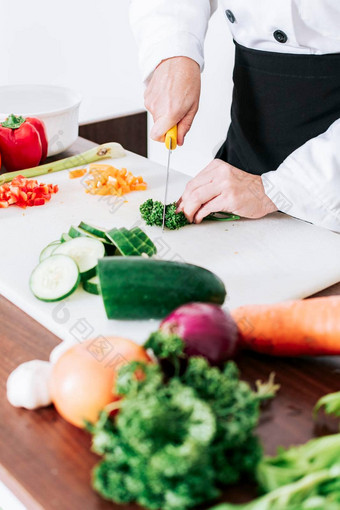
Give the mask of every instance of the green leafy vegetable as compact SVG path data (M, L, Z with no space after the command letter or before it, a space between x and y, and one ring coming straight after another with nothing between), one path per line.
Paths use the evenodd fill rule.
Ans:
M159 201L154 201L149 199L140 206L141 215L147 225L154 226L162 226L163 218L163 204ZM175 230L189 224L189 223L185 216L182 212L176 213L176 209L177 207L176 202L166 205L165 218L165 226L171 230ZM204 218L205 220L220 221L232 221L240 219L240 216L222 212L213 213Z
M292 447L286 450L282 448L275 457L266 457L259 463L257 471L257 478L262 489L266 492L270 491L282 486L296 481L305 476L315 472L330 468L340 462L340 434L335 434L311 440L300 446Z
M210 510L340 510L340 463L331 468L315 472L308 475L293 483L280 487L257 499L249 503L239 505L229 504L222 504L214 507Z
M262 455L262 451L254 432L259 416L259 398L246 383L239 380L238 370L233 362L228 362L222 372L219 368L210 366L205 359L191 357L183 374L166 379L159 365L149 365L133 362L121 368L117 383L117 390L123 396L119 412L114 419L107 412L103 412L98 422L89 428L93 436L93 450L104 458L95 468L93 474L93 486L104 498L120 503L136 502L150 509L183 510L217 497L220 492L220 486L235 482L243 475L252 475ZM180 343L175 341L171 351L181 356Z
M162 226L163 216L163 204L159 201L154 201L151 199L149 199L141 205L140 208L141 215L147 225L154 226ZM176 202L166 205L165 218L165 226L171 230L175 230L180 228L188 224L188 222L185 216L182 212L176 214Z
M328 394L321 398L319 400L316 405L314 409L314 416L316 416L319 410L323 407L326 414L331 414L340 417L340 392L336 392L334 393Z

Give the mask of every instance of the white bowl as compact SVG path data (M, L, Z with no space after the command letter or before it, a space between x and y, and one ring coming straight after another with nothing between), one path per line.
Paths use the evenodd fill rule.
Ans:
M47 132L48 144L48 157L61 153L72 145L75 141L78 135L78 119L79 107L81 100L80 94L67 88L57 86L41 85L9 85L7 86L0 86L0 122L2 122L8 115L12 113L16 115L36 117L42 120L45 124Z

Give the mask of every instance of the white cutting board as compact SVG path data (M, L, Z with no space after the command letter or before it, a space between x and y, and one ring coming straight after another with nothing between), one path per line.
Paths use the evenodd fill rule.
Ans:
M120 168L124 166L136 175L142 175L148 184L148 191L129 194L120 203L113 197L98 197L85 194L81 180L69 180L68 171L41 177L42 182L58 184L61 189L46 206L23 209L13 207L1 210L0 277L0 292L8 299L62 339L69 341L117 334L131 338L139 342L144 341L148 333L157 327L158 321L109 321L106 317L101 298L87 293L81 289L64 301L56 303L45 303L38 300L30 293L28 282L31 271L37 264L40 251L49 243L56 239L72 225L78 225L82 220L104 228L141 226L155 242L160 256L172 260L182 260L205 267L216 273L225 283L228 294L225 306L231 309L240 305L254 303L269 303L295 298L303 298L340 281L340 235L328 231L278 213L259 220L242 220L234 222L204 222L200 225L187 226L178 231L168 231L162 236L160 227L146 227L140 218L139 205L148 198L163 200L165 168L133 153L128 153L125 158L113 160L112 164ZM169 201L179 198L189 177L174 171L170 173Z

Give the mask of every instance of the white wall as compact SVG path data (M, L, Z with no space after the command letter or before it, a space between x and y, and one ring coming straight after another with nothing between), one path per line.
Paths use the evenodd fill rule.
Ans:
M232 91L232 72L234 57L234 47L228 27L228 22L221 8L211 18L205 44L205 67L202 77L202 88L200 108L193 125L185 140L184 146L173 151L171 161L171 167L194 176L211 161L222 142L225 139L230 118L230 107ZM164 165L166 161L166 154L163 144L149 140L149 158ZM152 125L152 119L149 115L149 129Z
M115 114L138 110L143 107L142 87L137 62L137 50L128 22L128 0L58 0L54 2L43 0L0 0L0 21L1 49L0 84L42 83L68 86L77 90L84 96L80 112L81 122L110 117Z

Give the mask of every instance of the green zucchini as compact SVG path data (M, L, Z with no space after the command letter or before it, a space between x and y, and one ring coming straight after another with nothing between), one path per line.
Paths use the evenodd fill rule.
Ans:
M225 286L222 281L213 273L201 267L180 262L159 260L137 256L133 257L116 257L106 257L98 260L97 273L99 277L101 292L106 312L108 318L125 320L132 319L139 319L162 318L180 305L196 301L223 304L226 294Z
M141 255L144 253L151 256L157 252L156 246L154 244L151 240L138 226L131 230L124 228L114 228L107 232L107 236L112 242L123 256L136 256Z

